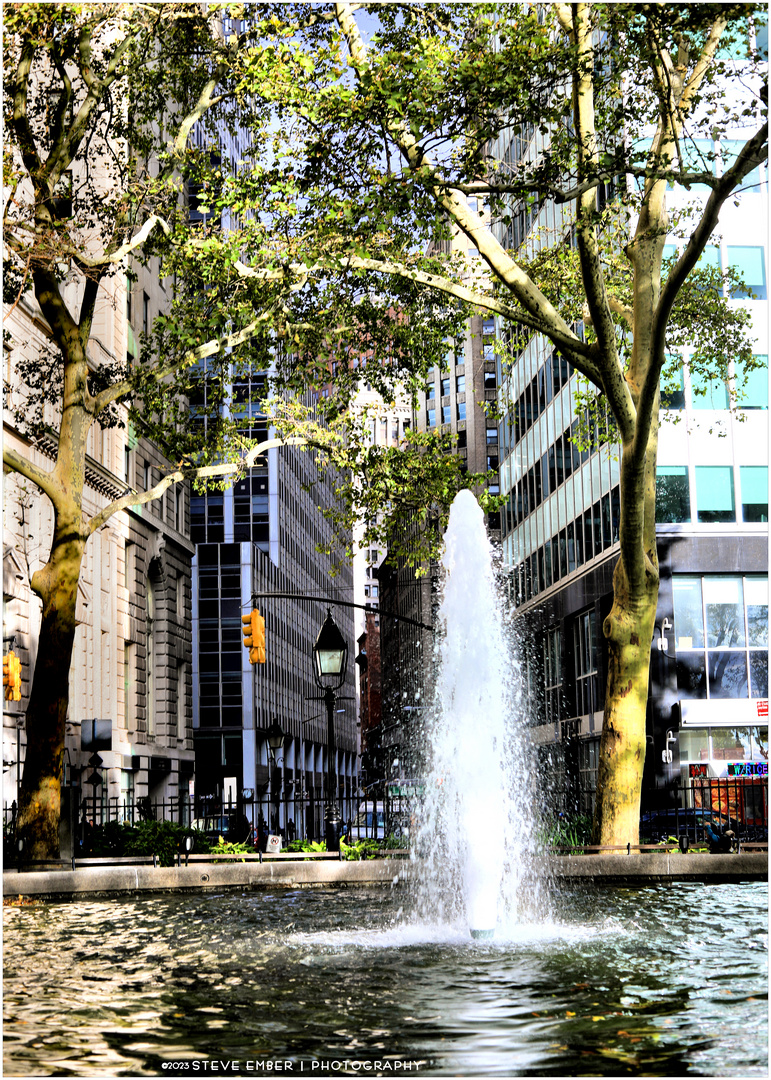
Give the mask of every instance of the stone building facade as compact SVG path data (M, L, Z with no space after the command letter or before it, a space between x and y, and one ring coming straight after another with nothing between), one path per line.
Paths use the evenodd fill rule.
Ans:
M137 799L170 800L187 793L193 769L190 618L191 593L188 491L183 487L169 489L158 502L117 514L89 539L84 555L76 613L79 622L73 648L63 782L66 802L74 816L86 797L90 816L132 817ZM6 812L17 798L26 745L25 710L37 655L41 605L29 587L32 574L47 561L52 537L53 514L49 501L34 486L11 473L4 474L4 519L3 542L4 652L12 645L22 660L23 686L20 702L3 702L3 801ZM95 424L88 437L84 514L90 517L131 488L142 491L158 481L167 464L156 448L134 434L123 416L123 426L103 431ZM126 279L116 275L102 285L87 351L94 365L136 355L136 342L146 322L165 309L166 291L155 273L139 268L129 304ZM56 447L50 436L34 444L16 427L11 411L21 392L17 365L22 357L34 361L49 345L50 333L30 291L15 305L5 324L11 335L4 354L8 389L3 416L3 441L42 468L52 468ZM66 300L77 310L83 279L71 269L66 286ZM103 762L96 771L102 783L88 786L85 781L95 773L88 761L96 748ZM46 420L56 426L52 410Z

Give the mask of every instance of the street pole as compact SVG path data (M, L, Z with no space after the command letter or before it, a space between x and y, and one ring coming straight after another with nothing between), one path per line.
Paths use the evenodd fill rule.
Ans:
M334 691L327 686L324 693L324 698L327 710L328 734L327 802L325 810L326 842L328 851L340 851L340 844L341 819L337 804L336 779L335 766L336 748L334 726L335 705L336 701Z

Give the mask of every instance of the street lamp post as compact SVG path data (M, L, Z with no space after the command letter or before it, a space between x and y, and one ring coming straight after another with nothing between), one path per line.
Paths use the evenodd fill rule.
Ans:
M327 709L328 739L327 800L325 808L325 830L328 851L339 851L342 820L337 802L335 763L336 749L334 726L336 692L345 682L348 654L348 647L329 610L313 647L314 677L319 688L323 690L323 699Z
M267 741L274 766L274 770L271 775L271 789L274 800L276 823L279 827L280 805L280 790L279 786L280 780L276 780L276 774L279 768L278 751L283 750L285 735L275 716L267 731ZM281 760L283 765L283 757Z

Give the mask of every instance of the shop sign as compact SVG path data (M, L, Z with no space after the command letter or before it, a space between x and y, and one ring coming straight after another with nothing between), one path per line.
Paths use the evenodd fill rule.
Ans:
M727 776L731 777L748 776L768 776L768 762L729 762L727 765Z
M689 765L689 775L691 778L708 777L708 766L705 764L692 764Z
M737 727L768 724L768 699L731 699L729 703L726 699L680 699L679 704L682 727Z

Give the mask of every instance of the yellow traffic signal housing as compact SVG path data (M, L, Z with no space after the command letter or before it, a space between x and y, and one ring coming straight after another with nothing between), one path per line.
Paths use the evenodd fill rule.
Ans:
M13 651L9 651L7 655L3 657L3 684L5 688L5 700L21 701L21 663L20 658L15 655Z
M249 659L252 664L266 662L265 647L265 621L258 609L254 609L249 615L242 616L244 640L244 646L249 649Z

